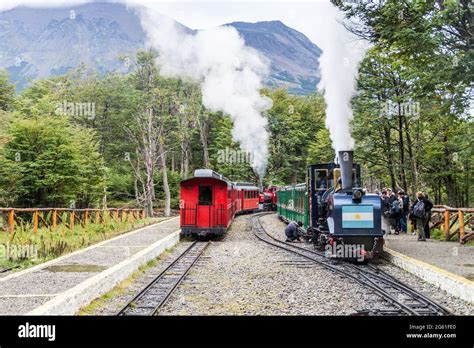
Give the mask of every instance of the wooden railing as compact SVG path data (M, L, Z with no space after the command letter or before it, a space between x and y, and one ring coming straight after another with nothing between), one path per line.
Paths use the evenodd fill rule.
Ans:
M474 208L455 208L443 205L436 205L432 210L432 217L430 227L430 229L441 227L445 235L445 240L447 241L451 240L456 235L458 240L462 245L472 238L474 238Z
M104 209L82 209L60 208L0 208L0 214L3 218L3 226L0 224L0 230L13 232L16 226L20 226L29 223L32 227L33 232L36 234L39 228L48 228L55 231L59 223L65 225L70 229L73 229L75 225L79 224L86 227L89 223L100 224L105 224L109 221L120 221L134 223L136 220L145 219L145 211L141 209L131 209L127 208L121 209L116 208Z

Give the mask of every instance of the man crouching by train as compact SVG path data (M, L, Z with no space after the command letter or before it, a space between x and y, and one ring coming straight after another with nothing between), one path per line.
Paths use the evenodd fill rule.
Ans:
M286 242L294 242L295 240L300 241L298 228L303 226L303 224L301 221L295 222L297 221L291 221L287 226L285 229L285 234L287 238Z

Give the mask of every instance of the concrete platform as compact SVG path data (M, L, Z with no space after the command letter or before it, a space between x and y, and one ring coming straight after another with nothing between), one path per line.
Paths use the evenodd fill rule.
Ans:
M386 235L385 253L384 257L396 265L432 284L436 285L447 292L468 302L474 303L474 246L469 246L461 245L455 242L448 242L436 240L428 240L425 242L417 241L417 237L409 234L392 235Z
M171 219L124 234L25 270L10 274L0 279L0 315L74 315L81 308L89 303L94 299L106 293L121 281L129 277L138 267L161 254L164 250L173 246L179 241L179 216Z

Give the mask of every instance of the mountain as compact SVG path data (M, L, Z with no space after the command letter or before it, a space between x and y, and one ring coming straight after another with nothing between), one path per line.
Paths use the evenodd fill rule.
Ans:
M137 49L144 47L145 35L137 15L123 4L94 2L82 5L58 8L36 8L20 7L0 13L0 68L6 68L18 90L25 88L31 80L61 75L83 63L87 66L101 73L114 71L126 73L131 69L129 63ZM226 24L235 28L243 38L248 46L254 47L271 61L271 76L264 82L270 87L283 87L296 94L307 94L313 92L319 79L318 60L321 50L301 33L288 27L279 21L253 23L237 22ZM184 29L190 33L194 31L178 23Z
M271 74L270 79L266 82L271 86L282 86L287 88L292 92L298 94L307 94L314 91L320 78L318 70L319 65L318 60L322 50L308 39L305 35L287 26L280 21L270 21L266 22L249 23L243 22L234 22L226 25L234 27L238 31L245 41L246 45L253 47L271 60Z

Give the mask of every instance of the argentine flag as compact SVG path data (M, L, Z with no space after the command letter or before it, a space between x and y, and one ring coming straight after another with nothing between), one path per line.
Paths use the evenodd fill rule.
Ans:
M347 205L342 207L342 228L374 228L373 206L369 205Z

